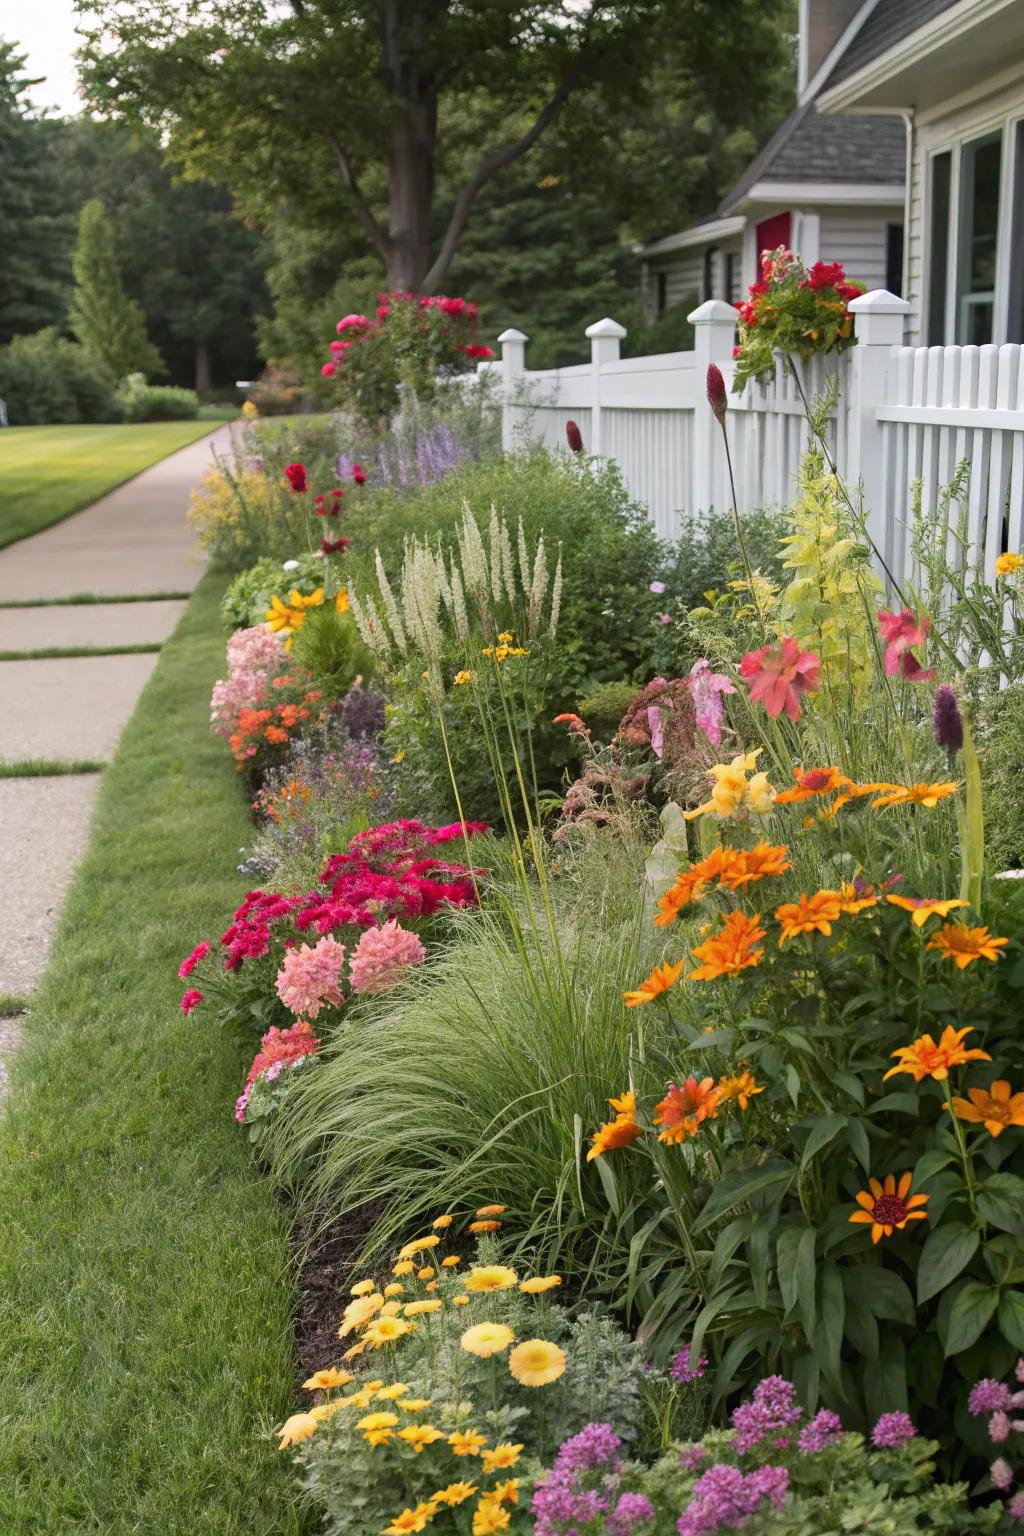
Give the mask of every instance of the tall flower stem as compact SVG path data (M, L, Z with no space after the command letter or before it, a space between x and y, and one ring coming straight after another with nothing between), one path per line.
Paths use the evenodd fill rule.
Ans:
M955 1112L950 1082L948 1076L943 1082L943 1088L952 1123L953 1130L957 1140L967 1188L968 1201L973 1215L977 1218L976 1188L973 1167L967 1146L962 1124Z

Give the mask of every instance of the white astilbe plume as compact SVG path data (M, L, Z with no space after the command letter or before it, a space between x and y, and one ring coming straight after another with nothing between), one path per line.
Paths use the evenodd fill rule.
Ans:
M541 614L549 580L543 534L538 541L528 599L528 635L531 640L535 639L539 631Z
M365 600L365 606L350 587L349 591L350 609L362 639L378 657L385 661L389 659L392 648L389 636L378 612L372 595L368 595Z
M516 591L515 564L513 554L511 536L508 526L502 517L500 524L500 557L505 588L510 602L514 604Z
M562 547L560 542L555 575L552 589L550 619L548 630L548 637L553 640L556 635L560 613L563 580L562 571Z
M498 513L493 501L491 505L488 539L490 556L491 593L495 603L500 603L502 596L501 545ZM510 593L510 599L514 595Z
M517 534L518 558L521 587L525 599L530 590L531 583L529 559L521 515L518 521Z
M387 577L379 549L376 552L375 567L380 591L396 645L403 655L407 653L407 641L396 600Z
M449 613L453 613L453 593L444 558L440 536L438 537L435 554L438 581L442 603Z
M486 551L479 530L468 505L464 503L464 514L463 523L458 535L459 561L465 588L484 612L490 584Z
M453 603L453 614L456 631L460 640L464 641L468 640L470 633L470 626L462 580L456 563L453 556L451 575L451 587Z
M440 616L441 586L438 574L439 560L427 546L414 540L407 544L403 563L402 584L403 609L410 636L422 655L432 662L439 658L443 643L443 636Z

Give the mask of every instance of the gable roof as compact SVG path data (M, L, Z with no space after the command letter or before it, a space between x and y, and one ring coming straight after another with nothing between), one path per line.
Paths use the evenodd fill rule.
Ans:
M757 182L828 182L901 186L906 173L906 143L903 119L889 115L825 117L819 113L813 100L797 107L776 131L719 204L715 214L722 216L737 208Z
M826 88L848 77L931 20L956 4L958 0L879 0L830 73Z

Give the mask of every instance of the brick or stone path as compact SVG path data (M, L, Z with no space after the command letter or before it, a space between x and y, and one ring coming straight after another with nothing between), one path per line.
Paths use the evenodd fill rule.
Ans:
M189 494L213 463L213 453L230 451L232 430L226 426L149 468L81 513L0 552L0 603L90 593L112 596L192 590L206 564L185 521ZM67 887L85 847L100 776L94 774L0 779L0 888L5 892L0 927L0 993L31 994L43 972ZM157 659L156 653L0 662L0 758L109 759ZM0 650L31 650L45 647L163 642L185 605L163 602L0 610ZM25 1018L0 1018L0 1097L4 1091L8 1064L20 1037L31 1031L31 1013Z

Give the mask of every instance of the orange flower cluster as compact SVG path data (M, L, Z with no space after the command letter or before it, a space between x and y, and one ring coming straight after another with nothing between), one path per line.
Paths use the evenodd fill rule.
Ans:
M800 934L817 932L827 936L832 934L832 924L844 915L852 915L877 905L877 897L867 889L861 895L855 886L845 884L838 890L821 889L809 897L801 892L798 902L781 904L774 914L781 927L779 942L780 948L790 939Z
M670 1145L682 1143L687 1137L694 1137L702 1123L709 1118L717 1118L718 1107L722 1100L721 1092L710 1076L699 1081L691 1075L681 1085L669 1084L665 1096L657 1105L654 1112L654 1123L662 1127L657 1138L660 1142Z
M242 770L247 761L255 757L263 745L282 746L290 741L292 731L311 716L310 705L322 697L319 691L311 690L304 694L300 702L289 702L262 709L243 708L239 713L236 728L228 740L238 771Z
M878 810L897 805L920 805L931 809L941 800L954 793L960 787L955 781L932 784L922 783L907 786L881 781L858 785L834 766L804 771L797 769L794 774L795 786L776 795L775 805L799 804L816 797L835 796L819 814L821 819L831 819L844 806L853 800L870 795L875 796L870 809Z
M923 1034L910 1044L891 1053L899 1063L884 1074L884 1080L901 1073L907 1073L913 1076L915 1082L922 1082L927 1076L939 1081L947 1080L950 1067L962 1065L971 1060L991 1060L989 1054L979 1049L967 1048L962 1044L967 1034L973 1032L973 1026L967 1026L959 1030L947 1025L937 1043L930 1033Z
M1008 943L1007 937L993 937L987 927L968 927L962 924L950 922L944 924L928 941L926 949L939 951L945 958L952 959L958 969L962 970L980 958L995 962L1000 958L999 950Z
M701 962L698 968L688 973L687 980L711 980L726 975L733 975L759 964L764 955L763 947L756 947L765 938L765 931L760 925L760 913L748 915L735 910L728 914L720 930L691 951L694 958Z
M615 1112L615 1118L602 1124L594 1134L587 1155L588 1163L609 1151L627 1147L642 1134L642 1129L636 1121L636 1104L634 1092L628 1091L618 1097L609 1099L609 1104Z
M716 879L720 888L734 892L744 886L766 877L780 874L792 867L786 845L776 846L763 842L750 849L728 849L721 846L714 849L702 860L680 873L672 887L658 902L658 912L654 919L655 926L666 926L672 923L687 906L701 900Z

